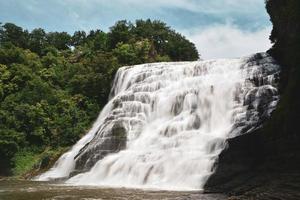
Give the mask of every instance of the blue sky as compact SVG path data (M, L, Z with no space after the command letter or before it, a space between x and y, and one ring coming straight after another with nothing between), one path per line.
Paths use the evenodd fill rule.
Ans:
M268 16L265 10L263 0L9 0L0 0L0 22L12 22L25 28L30 30L37 27L41 27L48 31L65 31L72 33L77 30L81 30L100 29L106 31L118 20L125 19L133 21L136 19L145 19L149 18L162 20L174 29L183 34L195 43L203 58L237 57L250 54L259 51L264 51L270 47L268 37L271 27Z

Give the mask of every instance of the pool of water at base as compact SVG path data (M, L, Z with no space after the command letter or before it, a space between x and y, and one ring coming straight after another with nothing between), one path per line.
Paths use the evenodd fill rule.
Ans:
M0 200L128 200L126 199L133 200L223 200L227 199L225 195L219 194L204 194L200 191L169 191L149 190L118 188L89 187L77 186L71 186L49 182L24 181L10 180L0 180Z

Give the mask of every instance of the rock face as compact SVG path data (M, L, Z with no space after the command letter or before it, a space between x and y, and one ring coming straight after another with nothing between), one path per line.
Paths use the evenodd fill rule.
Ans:
M109 126L113 126L108 130L104 127L103 131L98 133L93 140L85 145L80 151L74 159L76 160L75 167L75 171L79 171L81 172L89 170L96 162L100 160L108 154L117 152L125 148L126 146L126 129L122 123L121 119L120 121L114 122L111 125L112 121L111 121L105 125ZM99 135L101 135L101 138L99 138Z
M217 162L215 172L208 181L205 186L205 190L211 192L217 192L226 193L232 196L236 196L232 199L299 199L300 195L300 184L299 186L300 176L299 172L300 164L300 159L298 154L294 154L293 152L299 152L300 149L296 138L292 139L288 139L272 140L264 135L262 128L251 133L239 136L228 141L228 148L221 153Z
M220 154L219 158L215 164L215 173L210 177L205 186L205 191L227 193L235 199L300 199L300 175L299 171L300 167L300 148L298 135L278 134L275 127L281 127L277 130L282 130L283 123L277 120L281 118L281 107L271 114L268 110L273 104L268 104L273 98L274 90L260 86L261 81L257 78L251 80L259 87L250 92L246 98L245 103L249 105L248 109L251 114L253 108L257 108L258 116L260 119L255 129L250 129L243 131L246 133L230 139L227 142L227 148ZM260 89L264 89L259 102L255 102L254 97Z
M300 0L268 0L266 3L266 8L271 20L273 27L270 38L274 45L268 52L275 58L282 67L280 77L280 87L281 99L276 110L265 124L263 128L249 134L230 139L228 142L228 148L222 152L216 165L215 173L209 180L206 185L206 190L227 192L236 197L232 199L276 199L293 200L300 199L300 136L299 132L300 112L300 95L299 91L300 81L300 27L299 23L300 17Z
M279 99L278 92L276 88L279 80L279 73L278 68L271 66L276 62L265 54L257 54L250 58L247 65L247 69L252 69L254 65L259 67L255 69L260 70L260 73L251 73L254 75L248 79L257 87L255 87L247 92L244 98L244 104L248 106L245 119L241 118L241 122L236 123L232 131L236 137L233 137L227 141L227 148L220 154L218 159L215 164L215 172L208 180L205 186L206 191L224 192L237 191L244 189L246 192L253 183L249 183L249 185L245 186L244 182L247 182L256 172L256 167L264 161L266 152L266 145L272 143L271 141L267 141L261 133L262 128L267 119L269 119ZM270 80L270 74L273 74ZM274 87L270 87L271 83Z
M240 116L235 122L229 137L233 137L253 132L257 129L262 127L262 125L266 120L270 118L272 112L276 107L279 100L279 96L277 88L279 79L279 67L275 60L267 54L263 53L259 53L250 57L246 63L243 67L248 73L247 79L242 87L245 92L243 92L242 99L236 99L239 101L243 102L243 106L247 109L244 115Z

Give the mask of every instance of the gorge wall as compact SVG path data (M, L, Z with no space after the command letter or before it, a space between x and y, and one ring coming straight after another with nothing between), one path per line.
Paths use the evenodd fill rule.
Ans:
M299 23L300 19L300 2L296 0L269 0L265 2L267 10L270 15L273 28L270 38L274 45L269 52L282 67L280 78L280 88L281 98L278 107L272 116L267 122L262 129L257 130L250 134L237 137L229 140L227 149L222 152L216 165L216 173L209 180L206 185L206 191L217 191L226 192L239 198L244 199L300 199L299 191L300 179L299 171L300 167L300 136L299 132L300 112L300 95L299 91L300 79L300 27Z

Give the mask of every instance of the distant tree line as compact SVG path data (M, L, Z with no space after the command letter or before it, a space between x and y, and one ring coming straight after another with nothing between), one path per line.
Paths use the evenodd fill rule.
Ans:
M161 21L137 20L134 24L127 21L119 21L106 33L100 30L93 30L89 32L77 31L72 35L66 32L47 32L40 28L29 31L11 23L0 24L0 165L0 175L9 175L16 162L15 155L20 151L42 152L46 148L54 148L70 146L76 142L89 128L101 109L107 102L110 87L115 73L120 66L138 64L148 62L175 61L190 61L199 59L198 53L194 45L183 36L173 30Z

